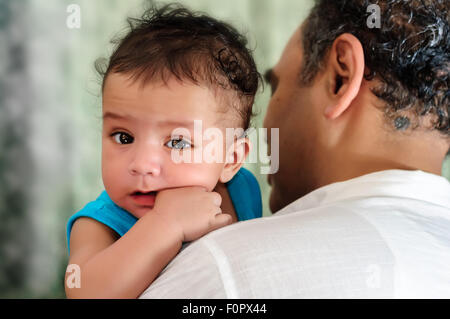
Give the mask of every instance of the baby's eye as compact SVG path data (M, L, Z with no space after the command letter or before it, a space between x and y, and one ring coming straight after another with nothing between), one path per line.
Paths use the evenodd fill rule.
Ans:
M179 149L187 149L192 147L192 145L187 141L181 138L174 138L176 139L172 139L164 145L170 148Z
M123 132L116 132L118 133L114 133L111 135L114 139L116 143L121 144L131 144L134 140L134 138L128 134Z

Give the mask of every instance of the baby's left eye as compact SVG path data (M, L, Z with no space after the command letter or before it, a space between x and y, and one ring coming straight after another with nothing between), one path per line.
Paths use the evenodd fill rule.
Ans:
M192 145L187 141L181 138L175 138L177 139L172 139L164 145L170 148L179 149L186 149L191 148Z

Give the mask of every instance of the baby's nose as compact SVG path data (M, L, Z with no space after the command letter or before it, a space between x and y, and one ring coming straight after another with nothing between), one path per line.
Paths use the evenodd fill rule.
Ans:
M146 175L159 176L161 173L161 167L163 159L163 155L161 151L154 147L148 147L137 150L129 166L129 171L131 175Z
M133 175L146 175L159 176L161 170L159 165L147 165L143 166L137 165L132 168L131 167L130 173Z

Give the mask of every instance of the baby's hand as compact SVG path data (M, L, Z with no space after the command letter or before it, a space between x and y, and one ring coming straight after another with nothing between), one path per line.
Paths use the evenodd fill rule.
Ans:
M209 192L205 189L201 187L184 187L164 190L158 192L155 201L153 211L161 217L165 219L170 225L175 227L175 231L179 232L183 242L193 241L214 230L230 224L232 220L230 214L223 214L220 207L222 200L220 194L213 192Z

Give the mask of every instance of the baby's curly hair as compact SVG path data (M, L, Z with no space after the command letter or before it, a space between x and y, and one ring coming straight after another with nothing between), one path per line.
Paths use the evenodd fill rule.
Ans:
M305 23L303 30L304 61L301 78L303 84L309 84L321 68L325 57L334 41L340 34L351 33L359 39L364 49L365 63L370 72L364 76L368 81L376 77L383 83L374 89L372 93L385 102L384 112L389 123L398 130L414 129L420 126L421 120L424 116L431 115L432 121L430 129L440 131L445 138L450 138L450 31L449 22L450 0L317 0L315 5ZM372 3L380 6L381 28L369 28L367 21L371 13L367 9Z
M261 76L258 72L251 52L247 47L247 39L229 24L217 20L199 12L193 12L180 4L174 3L159 7L154 4L139 18L128 18L129 30L125 37L111 40L116 47L109 60L100 59L96 60L96 70L102 77L102 91L109 73L129 74L132 79L141 81L143 85L152 81L161 81L166 82L171 76L181 81L187 80L197 84L207 85L214 89L221 89L231 98L232 106L242 118L241 125L245 130L249 127L255 95L261 82Z

